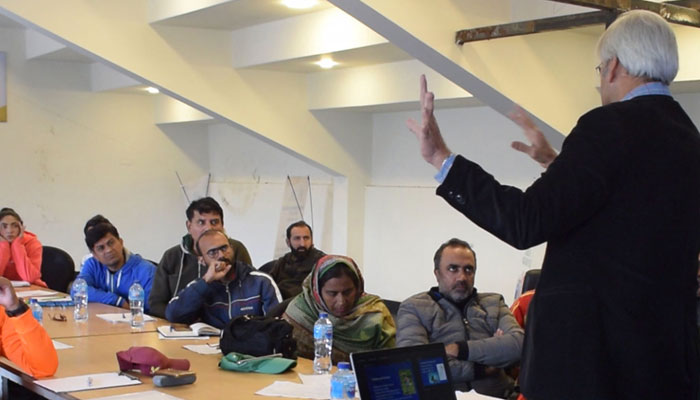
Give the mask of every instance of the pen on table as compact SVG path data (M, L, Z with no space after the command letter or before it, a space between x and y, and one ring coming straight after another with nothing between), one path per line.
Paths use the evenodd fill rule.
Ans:
M120 376L124 376L131 379L131 380L135 380L140 381L138 377L129 374L122 371L120 371L119 374Z

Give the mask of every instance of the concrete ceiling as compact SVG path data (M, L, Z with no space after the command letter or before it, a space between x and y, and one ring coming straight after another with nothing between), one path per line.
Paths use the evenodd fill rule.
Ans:
M229 68L244 70L262 70L309 75L309 98L335 97L331 100L314 101L310 109L347 109L366 112L409 109L415 98L414 92L387 86L382 87L381 99L367 98L366 93L389 81L404 87L406 81L396 77L411 77L430 69L440 73L431 80L444 90L437 94L445 107L484 104L500 109L482 96L475 100L464 85L455 85L456 79L440 69L431 56L420 57L420 52L403 43L402 35L392 36L374 26L370 16L366 19L359 13L353 13L349 4L370 5L372 0L319 1L314 7L302 10L284 7L279 0L147 0L149 11L143 22L157 32L162 29L175 30L182 28L183 32L178 38L194 37L193 43L215 37L222 53L231 53ZM546 0L491 0L487 3L480 0L464 0L460 2L442 2L465 16L464 28L588 12L588 8L566 5ZM101 63L100 58L48 34L43 44L37 37L47 33L35 30L31 23L23 25L21 18L15 19L0 15L0 27L28 28L33 34L31 58L86 63ZM119 77L118 67L113 74L103 72L91 79L96 90L135 90L142 93L144 85L152 85L131 75ZM315 62L328 55L340 64L331 70L322 70ZM385 1L407 9L426 6L423 0L406 1ZM575 29L575 35L597 37L601 31L600 26ZM687 92L696 91L697 80L676 83L673 90ZM446 48L458 49L453 43L445 42ZM365 85L369 90L359 91L356 87ZM182 45L173 41L173 48ZM393 96L385 93L402 92ZM339 100L337 93L346 97ZM531 52L527 44L524 51Z
M333 6L324 0L320 1L314 6L307 9L293 9L282 5L280 0L235 0L221 3L161 19L151 21L152 24L222 30L235 30L259 24L332 8Z

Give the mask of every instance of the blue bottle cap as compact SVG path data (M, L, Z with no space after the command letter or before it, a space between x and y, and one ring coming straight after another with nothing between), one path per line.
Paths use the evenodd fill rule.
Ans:
M33 298L31 299L30 300L30 304L37 303L38 303L38 299L34 298Z
M348 362L339 362L338 365L337 364L339 370L350 370L350 363Z
M328 313L324 312L320 312L319 314L319 318L326 318L328 317Z

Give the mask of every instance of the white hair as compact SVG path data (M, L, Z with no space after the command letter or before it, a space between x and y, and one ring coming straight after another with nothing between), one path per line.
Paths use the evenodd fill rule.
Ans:
M669 24L661 17L653 12L641 10L633 10L620 15L608 28L599 39L597 46L597 54L601 61L605 62L616 57L630 75L664 83L668 85L672 82L678 72L678 50L675 35Z

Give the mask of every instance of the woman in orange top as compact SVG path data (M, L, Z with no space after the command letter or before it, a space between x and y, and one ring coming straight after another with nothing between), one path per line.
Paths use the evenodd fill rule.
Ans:
M32 376L37 378L50 376L54 374L58 365L58 360L56 351L50 338L44 329L33 316L26 304L18 299L10 281L0 276L0 354L16 364Z
M36 285L45 287L47 286L41 279L42 245L33 233L26 231L24 227L23 222L19 215L11 208L4 208L0 210L0 275L11 280L17 280L26 281Z

